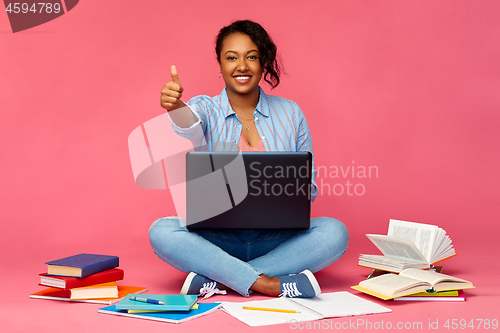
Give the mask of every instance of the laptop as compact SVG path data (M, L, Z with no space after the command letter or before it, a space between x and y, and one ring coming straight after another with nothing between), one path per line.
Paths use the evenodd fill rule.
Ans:
M208 229L308 229L310 225L312 157L311 152L187 152L186 157L186 225L189 230Z

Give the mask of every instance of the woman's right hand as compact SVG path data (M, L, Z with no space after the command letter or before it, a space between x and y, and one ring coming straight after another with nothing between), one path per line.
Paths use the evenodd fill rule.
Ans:
M183 89L180 81L178 75L176 67L172 65L171 69L171 73L172 81L166 83L164 87L161 92L161 106L169 112L185 106L185 104L180 99L182 96Z

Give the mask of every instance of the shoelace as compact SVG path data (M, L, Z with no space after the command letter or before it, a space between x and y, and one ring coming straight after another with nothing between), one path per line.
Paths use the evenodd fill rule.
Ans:
M303 294L297 289L296 282L292 282L290 283L283 283L282 285L283 291L280 295L280 297L297 297Z
M208 298L215 294L219 294L223 295L227 294L227 290L220 290L216 287L217 283L214 281L208 283L204 283L202 288L200 289L199 296L204 296L203 300L204 299Z

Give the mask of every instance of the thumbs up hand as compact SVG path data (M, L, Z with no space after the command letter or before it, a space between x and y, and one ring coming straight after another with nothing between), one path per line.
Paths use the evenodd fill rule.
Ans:
M182 96L183 89L180 81L176 67L172 65L171 69L171 73L172 81L166 83L164 87L161 92L161 106L168 111L173 111L186 105L180 100Z

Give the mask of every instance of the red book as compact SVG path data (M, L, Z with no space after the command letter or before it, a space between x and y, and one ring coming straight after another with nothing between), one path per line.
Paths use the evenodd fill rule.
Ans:
M64 289L69 289L103 283L121 280L123 280L124 276L124 271L118 268L114 268L108 270L93 274L83 278L60 276L47 275L46 273L39 274L41 278L40 285Z

